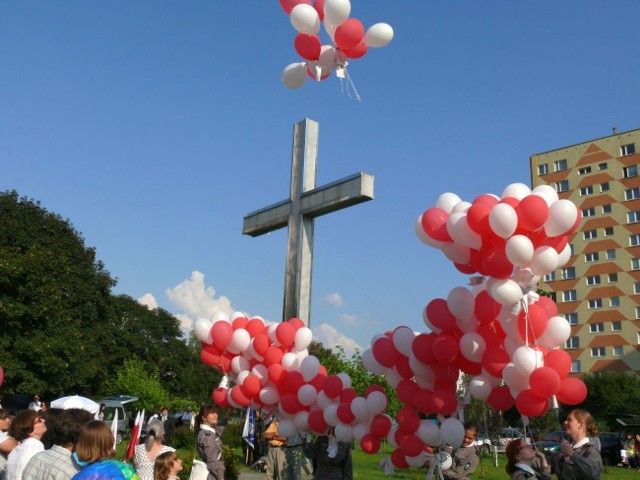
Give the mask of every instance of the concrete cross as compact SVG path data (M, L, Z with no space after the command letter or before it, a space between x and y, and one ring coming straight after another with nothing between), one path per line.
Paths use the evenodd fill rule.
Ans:
M283 322L294 317L301 318L309 327L310 317L311 282L314 232L314 218L332 212L373 199L374 176L361 172L320 187L316 187L316 172L319 123L309 119L304 119L294 125L290 198L246 215L243 224L243 234L257 236L288 226L283 317Z

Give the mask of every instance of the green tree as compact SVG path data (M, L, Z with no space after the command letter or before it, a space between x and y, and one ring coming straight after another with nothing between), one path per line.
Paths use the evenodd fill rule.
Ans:
M96 260L94 249L85 247L83 239L69 221L49 212L38 203L18 196L16 191L0 193L0 363L5 369L5 392L33 393L38 392L50 398L71 392L85 394L95 391L105 372L104 354L96 347L101 343L96 326L104 322L110 298L110 289L115 283L100 261Z
M627 414L637 414L637 407L640 403L640 378L633 373L621 372L588 373L583 379L588 389L588 395L586 399L580 406L601 419L605 419L610 429L616 425L615 417Z
M134 405L135 408L140 409L145 408L148 412L158 410L162 406L167 404L169 400L169 395L160 382L158 369L150 366L136 357L125 360L124 364L118 369L115 377L105 382L106 393L113 395L125 393L140 398Z

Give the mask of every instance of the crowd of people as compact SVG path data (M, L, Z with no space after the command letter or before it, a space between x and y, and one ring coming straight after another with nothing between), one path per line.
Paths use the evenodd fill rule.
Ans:
M14 417L0 407L0 480L138 480L176 480L184 465L174 450L166 441L166 428L184 414L170 416L166 407L147 421L145 440L136 446L130 463L116 460L115 441L110 425L92 413L76 408L65 410L45 407L38 397L29 406ZM559 451L547 457L523 439L511 441L506 448L506 473L514 480L551 480L553 474L560 480L601 480L604 465L596 442L597 434L593 418L587 411L578 409L570 412L563 425L572 442L562 440ZM286 437L278 432L279 420L274 416L267 424L262 437L268 448L266 455L266 480L353 480L352 443L339 441L331 435L310 436L300 432ZM224 480L225 470L222 435L232 412L229 408L222 414L214 406L203 406L198 413L185 416L183 425L193 425L197 452L206 466L206 480ZM467 422L461 447L443 449L450 455L450 465L441 468L444 480L467 480L473 475L480 461L474 444L479 430L475 423ZM628 466L637 468L640 449L640 436L628 435L623 447Z

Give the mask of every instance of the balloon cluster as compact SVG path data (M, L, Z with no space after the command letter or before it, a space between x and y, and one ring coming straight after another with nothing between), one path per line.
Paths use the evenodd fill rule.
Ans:
M536 285L541 277L566 264L572 254L567 237L578 228L581 218L581 212L570 200L559 199L554 189L548 185L537 186L532 192L525 184L515 183L508 186L500 197L489 194L479 196L471 203L463 201L454 193L447 193L440 196L435 207L427 209L419 218L416 227L417 235L424 243L442 250L446 257L451 260L459 271L466 274L478 273L489 278L486 289L491 297L503 305L512 305L522 299L526 292Z
M231 406L238 408L248 406L261 410L264 414L277 413L280 418L278 430L281 435L292 436L299 431L323 434L331 429L338 440L349 442L354 440L372 442L385 436L391 428L391 418L383 413L388 406L388 399L382 388L376 385L370 386L362 397L351 386L351 380L348 374L328 375L326 370L315 356L309 354L307 348L312 340L312 333L299 318L293 318L285 322L266 325L261 317L246 318L242 313L234 313L231 318L223 312L217 312L211 320L197 319L194 332L201 341L201 361L224 372L234 384L231 388L221 385L212 392L213 402L222 407Z
M362 58L367 52L369 47L377 48L386 46L393 39L393 28L385 23L378 23L369 27L366 31L361 21L355 18L349 18L351 11L350 0L287 0L280 0L281 7L290 16L291 22L297 33L294 42L295 51L306 61L293 63L284 68L282 79L286 86L293 89L301 87L308 77L318 80L326 79L334 70L344 73L348 59ZM319 35L322 24L332 43L323 45Z

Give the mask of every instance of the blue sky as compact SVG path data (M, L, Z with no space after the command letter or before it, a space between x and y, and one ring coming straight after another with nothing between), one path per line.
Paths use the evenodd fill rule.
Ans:
M517 2L352 0L351 17L360 19L366 26L385 21L395 29L392 43L350 63L349 72L363 101L350 97L335 76L291 91L281 83L282 68L299 59L293 47L294 28L276 0L142 1L6 1L0 19L0 190L14 189L71 221L119 283L114 292L147 299L189 321L221 307L280 320L284 284L285 230L254 238L241 235L243 215L288 197L293 123L308 117L320 122L319 186L362 170L375 176L375 200L316 220L311 326L324 343L367 346L373 334L404 324L423 332L421 311L428 302L469 281L441 253L421 243L414 234L414 220L446 191L470 201L481 193L501 193L510 182L529 183L529 155L611 134L612 126L622 131L640 128L638 113L640 68L638 58L640 3L634 0Z

